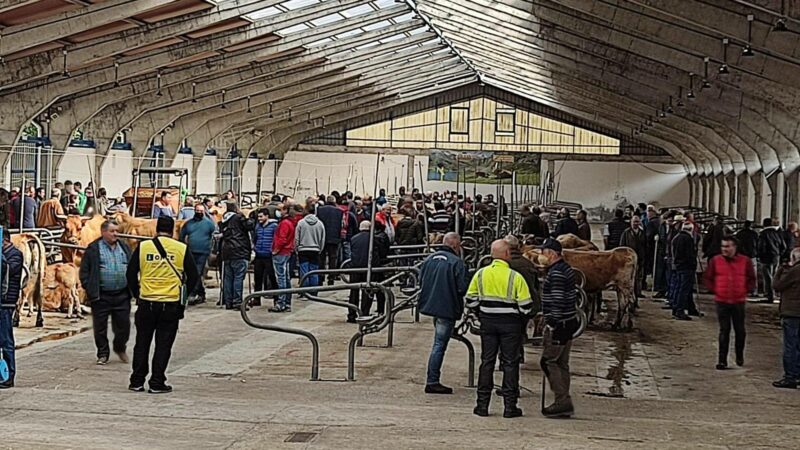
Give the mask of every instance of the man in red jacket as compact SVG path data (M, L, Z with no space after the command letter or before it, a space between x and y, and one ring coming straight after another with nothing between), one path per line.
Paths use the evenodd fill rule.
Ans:
M745 306L747 293L754 289L756 282L756 275L751 259L743 255L737 253L737 240L730 235L722 238L721 254L714 256L709 262L704 278L707 288L714 293L720 330L719 335L719 358L716 367L719 371L727 368L727 359L731 326L735 329L735 342L736 364L741 367L744 363L743 357L745 342Z
M276 212L276 216L279 220L273 240L272 252L273 254L273 264L279 289L287 289L291 288L290 268L290 262L294 249L295 226L294 213L294 209L282 203L278 205ZM291 312L291 294L279 295L275 305L267 311L280 313L285 312Z

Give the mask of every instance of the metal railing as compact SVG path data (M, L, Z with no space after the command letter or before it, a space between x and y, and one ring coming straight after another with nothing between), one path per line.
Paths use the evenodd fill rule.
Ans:
M346 284L333 286L318 286L270 290L251 293L245 297L240 309L243 320L249 326L260 329L302 336L308 339L312 346L312 358L311 381L319 381L319 341L313 333L305 330L277 325L254 322L249 316L248 307L254 299L289 294L300 294L310 301L341 307L349 307L353 305L326 299L316 299L315 293L324 292L340 291L354 289L377 289L382 291L386 297L383 314L376 316L363 316L356 320L360 329L350 340L348 347L348 368L347 381L354 381L355 365L355 346L364 336L382 331L391 321L394 304L394 294L390 289L378 283L367 283Z

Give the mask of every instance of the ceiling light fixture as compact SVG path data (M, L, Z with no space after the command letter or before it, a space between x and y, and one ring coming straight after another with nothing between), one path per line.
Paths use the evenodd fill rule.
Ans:
M711 87L711 84L709 80L709 73L708 75L710 59L709 57L705 57L704 60L704 76L702 80L701 89L707 89Z
M754 15L750 14L747 15L748 27L748 36L746 45L742 48L742 56L749 57L754 56L754 52L753 52L751 44L752 38L752 28L754 19Z
M679 86L679 92L678 94L676 106L680 108L684 107L686 105L685 104L682 99L683 95L683 87L681 86Z
M115 70L114 79L114 84L115 88L120 86L119 77L119 67L120 65L118 61L114 61L114 72Z
M288 122L293 122L292 115L292 109L290 106L288 109Z
M669 97L669 102L666 111L667 114L674 114L673 103L673 97L671 94Z
M661 108L658 112L658 117L662 119L667 117L667 110L664 104L662 102L661 107Z
M729 38L722 38L723 50L723 63L719 69L719 74L724 75L729 74L729 69L727 63L727 51L729 43Z
M249 113L247 114L252 113L251 104L251 97L249 94L246 98L247 102L247 111L245 112Z
M192 82L192 97L191 102L193 103L197 103L196 94L196 88L197 84L196 82Z
M786 9L785 0L781 0L781 13L780 13L782 17L779 17L776 21L773 27L773 31L780 32L788 32L787 23L787 17Z
M695 75L694 73L689 73L689 90L686 96L688 100L689 99L695 99L696 97L695 93L694 92L694 82L693 82Z
M307 115L307 123L310 124L312 123L311 114L311 112L308 112Z
M226 109L225 99L226 95L226 90L224 89L221 90L222 101L221 105L221 109Z
M70 77L70 74L67 68L67 59L68 51L65 47L62 51L63 61L63 65L62 76L66 78Z
M325 119L326 120L325 116L321 116L322 122L322 128L325 129L326 127L326 123Z
M160 96L159 97L163 95L161 90L162 84L162 75L160 71L158 72L157 73L157 89L156 96Z
M273 111L273 102L269 102L268 107L268 113L269 113L268 117L270 118L274 118Z

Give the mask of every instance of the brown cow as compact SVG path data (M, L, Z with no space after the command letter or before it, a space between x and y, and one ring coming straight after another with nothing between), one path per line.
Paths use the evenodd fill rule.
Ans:
M146 237L156 237L156 219L146 219L133 217L124 212L116 212L113 217L119 226L118 231L122 234ZM178 239L182 227L185 221L176 219L173 234L173 239ZM131 238L127 240L131 250L135 250L139 243L140 239Z
M556 240L561 244L563 249L567 249L589 251L599 251L598 247L591 241L583 240L573 234L570 233L559 236Z
M83 295L83 291L80 284L78 267L71 263L56 263L47 267L44 289L44 309L47 311L58 311L67 313L67 318L77 317L78 318L83 318L80 300Z
M76 215L68 215L64 222L64 231L61 238L61 242L79 246L86 247L101 236L101 226L106 218L101 215L96 215L90 218ZM62 247L62 262L71 262L79 267L84 250Z
M584 275L586 280L584 289L590 299L588 306L590 320L593 315L595 294L600 295L604 289L613 288L617 294L617 313L613 328L620 328L624 321L626 329L630 330L634 326L632 317L636 299L634 293L634 276L636 272L637 257L634 251L624 246L610 251L588 251L564 250L562 254L565 261L572 267L581 271ZM548 263L538 249L530 249L523 255L536 265L543 268Z
M42 242L37 235L29 233L11 235L11 241L21 252L23 256L23 279L21 285L21 291L14 316L14 324L18 326L21 312L24 305L28 304L28 318L30 316L35 304L37 311L35 327L40 327L44 326L42 311L44 278L46 266L46 251Z

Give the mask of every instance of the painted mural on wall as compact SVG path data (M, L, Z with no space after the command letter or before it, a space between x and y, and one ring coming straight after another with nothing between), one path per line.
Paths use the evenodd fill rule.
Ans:
M429 161L427 179L431 181L445 181L467 183L490 184L512 184L512 175L516 173L516 184L521 185L538 185L540 178L541 154L531 153L491 152L462 152L443 150L432 150L429 155Z

